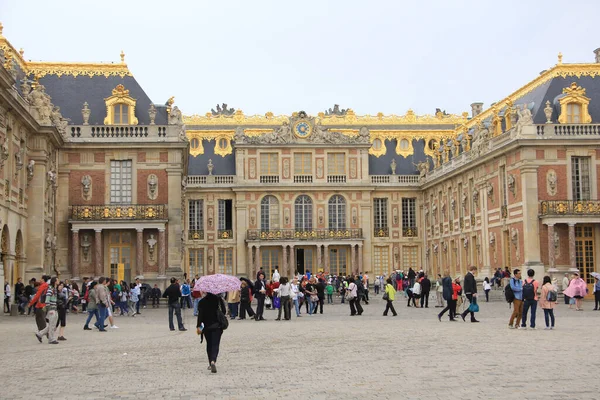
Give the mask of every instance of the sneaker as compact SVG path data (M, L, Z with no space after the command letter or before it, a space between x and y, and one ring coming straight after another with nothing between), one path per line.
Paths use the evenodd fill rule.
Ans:
M63 336L59 336L58 339L60 341L66 341L67 339Z
M93 330L87 326L83 326L85 327L82 329L87 330Z
M59 342L57 341L51 341L53 342L49 342L49 344L59 344Z
M515 327L514 326L509 324L508 327L510 329L515 329Z
M111 324L110 329L119 329L119 327L115 325L112 325Z
M42 336L41 336L37 333L35 333L35 335L39 342L42 343Z
M211 373L217 373L217 369L215 363L211 363L210 367L211 369Z
M520 329L525 330L527 330L527 327L525 326L521 326Z
M552 328L548 327L545 327L544 330L549 330Z
M534 327L530 327L530 330L536 330L536 328Z

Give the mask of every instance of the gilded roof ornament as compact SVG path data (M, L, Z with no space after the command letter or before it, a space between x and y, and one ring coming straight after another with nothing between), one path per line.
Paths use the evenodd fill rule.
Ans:
M0 37L3 37L3 25L0 21Z
M558 55L558 65L561 65L562 63L563 56L561 52L559 52Z
M125 54L123 50L122 49L120 55L121 63L124 64L125 62Z
M445 114L441 111L437 112L436 115L418 115L410 108L405 115L385 115L381 112L373 116L371 115L357 116L353 110L348 109L345 115L330 115L320 114L321 125L411 125L415 124L422 125L457 125L465 123L468 118L468 113L465 112L460 115Z
M568 95L579 96L585 96L586 94L586 89L581 87L582 86L578 86L576 82L572 82L571 85L563 89L563 93Z

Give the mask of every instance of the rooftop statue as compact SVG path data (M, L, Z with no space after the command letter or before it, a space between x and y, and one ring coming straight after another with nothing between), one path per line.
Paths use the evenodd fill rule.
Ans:
M333 108L334 109L330 108L329 109L325 111L325 115L329 116L333 115L342 116L347 114L348 109L340 109L338 104L335 104Z
M234 108L228 108L226 103L223 103L222 106L218 104L216 106L216 112L215 109L211 109L211 112L213 116L219 116L223 115L226 116L230 116L234 114L235 110Z

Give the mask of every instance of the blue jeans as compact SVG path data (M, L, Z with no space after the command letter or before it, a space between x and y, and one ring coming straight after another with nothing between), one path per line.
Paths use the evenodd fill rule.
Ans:
M228 303L229 311L231 319L235 319L237 317L238 313L239 303Z
M297 297L293 299L295 309L297 316L300 316L300 312L299 301Z
M554 312L553 314L553 309L543 309L544 313L546 327L554 327L555 321ZM551 321L551 325L550 323Z
M105 330L104 325L105 319L107 315L107 306L98 304L97 306L98 320L96 324L96 325L100 331L101 331Z
M537 301L535 300L524 300L522 319L522 327L526 327L527 314L530 308L531 308L530 326L531 328L535 328L535 324L537 305Z
M99 315L97 310L88 310L88 315L87 319L85 323L85 326L88 327L91 320L93 316L95 316L97 321L96 320L96 324L98 323L99 319Z
M119 307L121 311L121 315L126 314L130 313L129 312L127 304L127 301L122 301L119 303Z
M193 304L193 308L194 310L193 315L196 316L198 315L198 305L201 299L202 298L195 298Z
M312 314L314 314L314 312L316 308L317 302L312 302L314 301L310 300L310 296L305 297L308 299L309 305L309 315Z
M177 319L179 331L180 330L184 329L184 326L182 322L181 313L181 307L179 303L180 302L174 302L176 303L169 304L168 309L169 307L169 326L171 330L174 330L173 317L173 313L175 313Z

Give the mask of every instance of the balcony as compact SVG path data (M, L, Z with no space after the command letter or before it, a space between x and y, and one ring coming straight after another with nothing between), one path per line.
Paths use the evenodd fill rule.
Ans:
M247 231L247 240L332 240L355 239L362 239L362 228L356 228L354 229L298 229L284 229L262 230L255 229Z
M418 235L418 230L416 226L414 227L403 227L402 232L402 236L405 237L417 237Z
M313 181L313 176L311 175L294 175L294 183L312 183Z
M156 125L138 125L134 126L102 125L95 126L87 125L71 125L67 140L71 142L93 142L97 141L102 142L129 142L133 141L137 142L158 141L171 142L180 141L179 136L180 131L178 126Z
M328 175L327 178L327 183L346 183L347 179L346 180L346 175Z
M202 230L188 230L188 239L193 240L203 240L204 238L204 231Z
M375 227L374 230L374 236L377 237L389 237L389 228L387 227Z
M540 216L572 216L576 215L589 216L596 216L600 215L600 200L554 200L552 201L540 201Z
M235 175L189 175L187 178L187 187L189 188L207 186L228 186L232 185L236 183Z
M555 124L551 125L536 125L536 132L537 136L542 137L600 137L600 124Z
M277 175L261 175L259 178L260 183L271 184L278 184L279 182L279 176Z
M370 175L370 179L372 184L395 185L404 185L419 186L419 175Z
M167 205L137 205L132 204L128 205L95 205L73 206L69 207L70 219L74 221L107 221L114 220L118 221L127 220L164 220L168 219L167 212Z
M233 237L233 231L230 229L219 229L217 232L217 238L220 239L232 239Z

